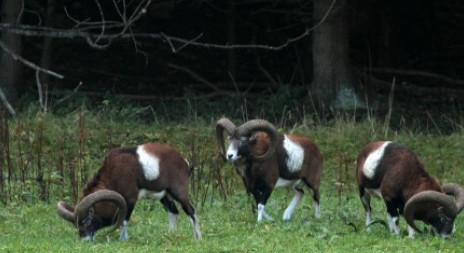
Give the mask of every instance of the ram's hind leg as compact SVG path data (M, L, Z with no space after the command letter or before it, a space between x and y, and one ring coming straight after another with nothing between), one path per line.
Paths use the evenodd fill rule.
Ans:
M319 219L321 217L320 204L320 196L318 190L318 183L313 183L309 181L309 180L305 178L304 181L310 190L312 197L314 201L315 213L315 217Z
M182 208L187 215L189 216L193 231L194 238L197 239L201 239L202 235L201 234L199 222L198 218L196 216L195 211L191 203L190 202L188 195L188 191L185 189L176 189L170 191L171 196L177 201L181 204Z
M178 214L178 210L174 202L171 200L166 196L159 201L163 204L163 206L168 213L169 217L169 232L172 232L176 230L177 224Z
M371 217L371 211L370 200L371 198L369 193L367 193L365 188L360 188L359 191L361 201L365 210L366 218L366 225L368 233L370 231Z
M290 204L289 205L286 209L283 216L283 220L286 221L290 220L292 214L297 205L301 202L301 200L304 194L304 191L300 188L298 188L296 184L292 186L292 190L293 190L295 195L294 196Z

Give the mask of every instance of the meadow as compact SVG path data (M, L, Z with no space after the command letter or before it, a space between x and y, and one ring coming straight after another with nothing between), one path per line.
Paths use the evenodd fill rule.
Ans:
M456 219L456 230L450 238L444 239L434 236L429 232L417 235L414 240L408 239L405 220L400 218L401 236L390 233L386 227L386 210L381 200L373 199L373 221L371 233L366 232L364 212L357 193L355 170L357 153L367 142L377 140L391 140L408 146L418 154L428 171L444 183L453 182L464 185L464 135L462 118L453 119L455 128L447 133L434 128L392 127L387 120L368 117L358 121L350 117L340 117L321 124L309 115L295 122L283 120L275 122L280 132L297 133L312 138L324 154L324 168L321 189L321 219L315 219L312 199L306 194L289 222L282 221L282 214L294 195L291 191L283 189L275 190L266 207L267 211L275 220L257 223L252 199L246 196L241 181L231 165L223 162L218 156L214 136L214 123L221 115L204 118L187 119L183 121L142 120L133 112L94 112L81 108L58 116L30 110L18 118L0 121L1 143L0 161L2 166L0 192L0 252L255 252L464 252L464 218L462 214ZM97 233L95 242L83 242L78 238L76 229L56 215L55 204L59 199L74 203L82 185L99 167L106 153L114 147L133 146L145 142L165 142L175 147L195 165L190 182L190 194L200 220L203 237L201 241L194 240L187 216L181 212L177 231L168 234L168 216L158 201L142 200L138 202L128 226L129 241L119 242L119 230L108 234L104 230Z

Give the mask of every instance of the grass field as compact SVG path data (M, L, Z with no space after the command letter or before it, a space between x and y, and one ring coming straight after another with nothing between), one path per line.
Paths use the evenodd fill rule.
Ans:
M119 230L107 235L103 231L98 234L94 243L79 241L75 228L55 215L54 205L39 204L31 206L19 206L3 208L0 214L0 252L168 252L463 252L464 220L461 215L456 223L456 231L451 238L443 239L428 234L418 235L413 241L407 237L405 221L401 220L402 235L398 236L389 232L379 223L372 225L372 231L368 234L364 229L364 217L358 197L351 193L344 196L340 207L336 196L332 196L328 193L323 194L322 218L314 219L312 202L307 196L295 212L290 222L280 220L286 205L292 197L281 190L275 192L267 207L270 214L274 217L274 221L257 224L243 194L239 192L229 197L227 201L217 200L198 209L204 239L200 241L193 240L189 221L185 215L180 216L177 232L168 233L168 217L159 203L154 203L147 200L139 202L129 225L129 241L119 242ZM374 204L374 219L386 220L382 204L378 200Z
M324 156L324 172L321 190L321 219L315 219L312 199L306 194L289 222L282 221L283 212L291 200L293 192L283 189L275 190L266 207L267 212L274 217L274 221L258 223L251 207L252 201L247 197L239 179L230 165L219 165L216 169L226 182L227 191L219 192L218 181L209 173L215 168L211 153L215 153L214 130L214 121L185 124L131 124L120 124L102 123L96 118L88 117L85 124L86 166L92 167L90 173L97 169L105 153L113 146L127 146L150 141L166 142L176 147L189 159L197 159L196 177L203 177L191 182L197 190L191 193L201 224L203 238L200 242L193 239L191 227L186 215L181 212L177 231L168 234L168 217L160 203L147 200L139 201L128 226L129 238L127 242L119 242L119 230L107 235L104 230L97 234L95 242L82 242L73 227L56 215L54 203L66 197L69 202L69 191L65 186L51 185L49 201L43 202L33 197L26 198L14 196L7 204L0 204L0 252L201 252L420 252L464 252L464 215L458 216L455 233L449 239L442 239L429 234L416 235L414 240L407 238L405 221L400 218L401 236L390 233L381 222L373 224L370 234L365 231L363 208L357 194L354 174L356 155L365 143L374 140L392 140L410 147L420 156L428 171L443 182L454 182L464 185L464 132L456 131L448 135L432 132L416 132L410 129L386 129L382 124L368 120L358 123L347 120L339 120L330 125L320 126L304 124L282 127L286 131L310 136L319 146ZM386 222L385 205L379 200L373 199L373 220ZM53 147L59 131L73 131L49 128L45 132L45 144ZM76 123L72 118L68 124L53 118L46 121L52 125L69 125ZM51 148L45 154L56 157ZM44 162L52 159L44 156ZM192 151L192 142L197 151ZM198 170L204 170L203 174L198 174ZM36 194L32 189L30 195Z

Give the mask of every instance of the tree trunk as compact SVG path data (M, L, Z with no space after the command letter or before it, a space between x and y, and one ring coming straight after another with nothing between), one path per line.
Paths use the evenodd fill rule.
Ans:
M359 105L359 101L355 92L353 79L349 64L349 34L348 13L347 2L343 0L335 0L335 2L328 0L314 0L314 5L313 12L315 25L322 21L322 23L314 30L312 47L313 59L313 81L311 87L311 91L321 107L333 107L337 109L351 109Z
M14 60L9 54L4 51L0 52L0 85L8 101L13 103L18 97L18 89L20 74L20 63ZM17 0L4 0L1 7L1 23L19 24L22 16L23 1ZM12 51L19 55L21 54L21 36L10 33L4 31L1 35L1 39L8 47Z

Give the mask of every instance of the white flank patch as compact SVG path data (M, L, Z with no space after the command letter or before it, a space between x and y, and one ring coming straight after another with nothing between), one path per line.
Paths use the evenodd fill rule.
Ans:
M137 152L139 158L139 162L142 167L144 173L145 179L149 181L157 179L159 176L160 171L159 170L159 160L156 156L145 151L145 149L143 145L137 147Z
M160 192L149 191L145 189L140 189L138 195L138 199L146 198L151 199L159 200L163 198L166 194L166 191L164 190Z
M298 144L289 139L285 134L285 136L283 144L285 150L286 150L288 157L287 163L287 167L290 172L295 172L301 170L302 165L303 163L304 155L304 151L302 147Z
M376 150L368 155L368 156L364 163L363 168L363 173L367 178L372 179L374 176L377 168L384 154L385 148L392 142L387 141L381 146Z

